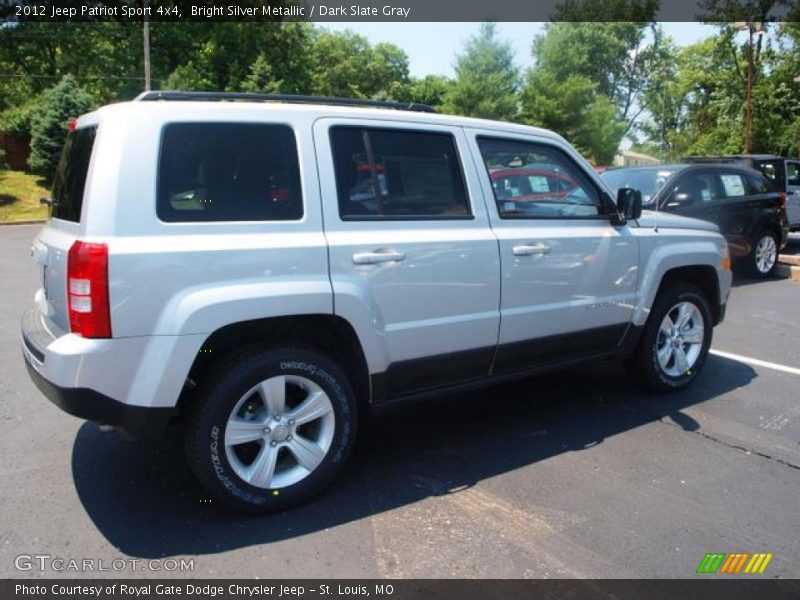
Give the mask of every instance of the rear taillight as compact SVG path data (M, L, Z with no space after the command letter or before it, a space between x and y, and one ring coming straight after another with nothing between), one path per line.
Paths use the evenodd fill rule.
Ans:
M111 338L109 293L108 284L108 249L106 244L80 242L76 241L71 247L68 254L67 285L67 295L70 326L71 332L89 338Z
M778 195L779 195L780 203L780 207L785 209L786 205L786 193L784 192L779 192Z

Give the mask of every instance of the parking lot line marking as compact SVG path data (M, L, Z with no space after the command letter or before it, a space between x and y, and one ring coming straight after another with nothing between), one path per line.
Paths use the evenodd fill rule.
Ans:
M726 352L712 349L710 353L721 357L748 364L755 366L759 366L795 375L800 375L800 368L792 367L741 355Z

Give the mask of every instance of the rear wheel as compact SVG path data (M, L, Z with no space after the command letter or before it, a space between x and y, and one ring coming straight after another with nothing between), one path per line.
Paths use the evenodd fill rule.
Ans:
M632 360L632 364L645 385L656 391L675 391L685 388L697 377L705 362L712 339L712 319L707 299L697 287L686 284L676 284L661 293L654 306L648 319L642 339Z
M778 245L777 238L773 232L764 229L757 237L750 254L748 255L749 267L751 274L758 277L767 277L773 272L777 263L778 255Z
M355 437L356 421L356 401L345 375L336 364L316 352L292 349L253 352L240 356L218 371L201 393L196 411L188 421L186 440L187 457L193 471L206 488L216 499L233 508L244 512L261 513L279 510L304 502L320 491L333 479L347 458Z

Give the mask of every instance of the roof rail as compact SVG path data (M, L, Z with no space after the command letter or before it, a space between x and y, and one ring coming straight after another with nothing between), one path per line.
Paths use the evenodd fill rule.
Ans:
M362 99L304 95L245 93L214 92L204 91L174 91L162 90L145 92L136 97L134 101L235 101L258 102L275 102L305 104L326 104L348 106L369 107L432 113L436 111L430 105L413 102L407 103Z

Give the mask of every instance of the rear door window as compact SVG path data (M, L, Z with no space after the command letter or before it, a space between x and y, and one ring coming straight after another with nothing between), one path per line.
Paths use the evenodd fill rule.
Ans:
M722 172L724 173L720 173L720 179L722 186L722 197L727 198L738 198L747 195L744 177L738 173Z
M748 173L746 177L748 188L748 195L756 195L765 194L770 192L774 189L765 176L753 173Z
M452 134L426 131L335 126L330 131L340 216L344 220L415 220L472 218L461 166Z
M294 132L287 125L242 123L174 123L166 126L163 131L158 180L157 213L160 220L168 222L248 221L272 221L295 220L302 218L303 212L298 156Z
M81 213L88 171L96 134L96 126L78 128L69 133L67 140L54 176L53 187L53 200L50 211L50 217L73 222L80 222Z

